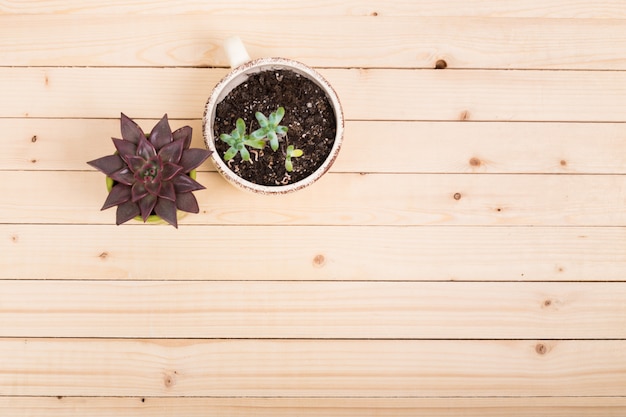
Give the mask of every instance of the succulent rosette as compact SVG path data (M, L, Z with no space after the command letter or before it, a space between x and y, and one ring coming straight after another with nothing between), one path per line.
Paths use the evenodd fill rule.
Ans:
M86 163L110 177L115 182L101 210L117 206L116 220L117 226L139 216L145 222L151 214L155 214L177 228L177 210L194 213L199 213L199 207L193 191L206 188L188 175L211 155L211 151L204 149L190 148L193 128L185 126L173 132L170 127L167 114L155 125L150 134L146 135L135 122L122 113L121 118L121 131L122 139L112 138L117 152L112 155L105 156Z

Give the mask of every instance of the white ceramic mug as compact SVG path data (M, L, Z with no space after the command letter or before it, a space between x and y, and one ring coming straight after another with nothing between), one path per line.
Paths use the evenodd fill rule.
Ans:
M241 189L262 194L283 194L301 189L318 180L330 167L337 157L343 139L344 125L343 112L337 95L329 83L316 71L302 63L293 60L282 58L263 58L251 60L243 44L239 38L234 37L225 40L224 47L232 69L214 88L206 104L203 120L203 133L206 146L213 152L211 158L217 169L230 183ZM217 105L235 88L244 82L250 75L269 70L290 70L303 76L315 83L324 91L332 106L336 120L336 133L331 151L327 158L315 172L300 181L285 185L277 186L268 186L255 184L240 177L231 170L218 153L214 142L220 138L214 137L214 119Z

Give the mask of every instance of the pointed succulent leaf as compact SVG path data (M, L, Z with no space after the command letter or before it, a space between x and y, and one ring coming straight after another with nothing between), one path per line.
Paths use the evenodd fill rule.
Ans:
M148 192L153 195L159 195L161 184L160 182L145 182L145 187Z
M234 156L239 152L235 148L231 146L224 154L224 161L229 161L234 158Z
M183 167L178 165L167 162L163 164L162 177L162 181L168 181L180 174L183 173Z
M120 118L121 124L121 128L122 138L125 140L135 144L139 144L140 139L145 137L145 135L141 128L131 119L122 113Z
M146 188L145 187L144 183L140 182L136 182L132 185L131 194L131 201L133 202L137 202L147 195L149 194Z
M277 134L282 135L286 135L288 131L288 127L284 126L280 125L282 126L277 126L276 130L275 130Z
M134 173L139 171L143 168L147 161L143 158L139 156L134 156L127 159L128 166L131 170Z
M177 140L179 141L172 142L164 146L160 149L158 153L161 158L163 162L170 162L176 164L178 164L182 156L183 151L184 147L184 140Z
M268 119L267 118L264 114L260 112L256 112L255 115L256 118L261 128L265 128L268 127L269 123Z
M137 202L140 209L140 213L143 220L145 222L153 211L157 201L158 197L150 194L147 194Z
M158 197L174 201L176 197L175 188L172 182L170 181L166 181L161 183L161 186Z
M192 139L192 128L189 126L183 126L172 133L173 142L174 141L182 139L183 139L184 143L184 149L189 149L191 145Z
M279 145L278 138L275 132L274 131L270 131L269 133L268 131L268 136L270 144L270 148L271 147L273 151L276 151L278 149Z
M122 169L110 174L109 177L115 181L127 185L131 185L135 182L135 178L131 170L127 167L122 168Z
M108 155L88 162L86 163L93 167L107 175L108 175L123 168L125 164L123 160L117 155Z
M119 225L128 221L134 218L140 214L140 209L137 203L133 203L132 201L128 201L119 205L116 212L116 224Z
M145 137L141 137L139 141L137 149L137 153L136 155L148 160L153 157L157 154L156 150L152 144Z
M162 198L159 198L155 206L154 210L157 215L170 224L177 228L177 224L176 205L174 201Z
M176 205L177 209L187 212L194 213L199 213L199 206L197 201L195 197L190 191L186 193L176 193Z
M112 188L107 197L104 204L100 210L104 210L114 206L119 205L130 200L131 198L131 187L127 185L123 184L115 184Z
M212 151L205 149L194 148L190 149L184 150L181 158L178 164L183 167L183 172L187 173L196 168L200 166L212 153Z
M172 180L176 193L183 193L204 189L206 188L203 185L186 175L180 175Z
M136 155L137 145L125 140L117 139L112 137L112 140L120 156L123 160L127 160L128 157Z
M246 126L244 121L242 118L238 118L236 122L236 130L235 130L239 135L239 137L244 137L246 133Z
M173 141L173 137L172 132L169 123L167 114L165 114L159 122L155 125L150 134L150 141L154 147L158 151L166 145Z

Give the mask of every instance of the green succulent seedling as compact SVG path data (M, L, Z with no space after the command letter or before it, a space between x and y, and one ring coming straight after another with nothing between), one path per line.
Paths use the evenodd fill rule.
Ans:
M255 116L259 124L260 128L249 134L246 133L246 128L245 121L241 118L237 119L236 124L236 129L229 134L221 134L219 138L231 147L224 154L223 160L227 162L231 160L240 152L243 161L250 161L250 153L247 147L258 149L264 149L268 142L274 153L279 147L279 139L287 135L288 128L279 124L285 115L285 109L280 107L274 112L270 113L269 118L260 112L256 112ZM285 156L285 168L287 172L293 172L293 163L292 158L300 157L305 153L300 149L296 149L292 144L286 147Z
M293 167L292 158L299 157L303 155L303 151L300 149L295 149L293 145L289 145L287 148L286 152L286 156L285 165L286 171L291 172L293 171Z
M246 134L246 126L243 119L239 118L236 122L236 129L231 132L231 134L221 134L220 139L228 144L231 147L224 153L224 160L228 161L235 157L239 152L243 161L250 161L250 154L246 146L257 149L263 149L265 146L265 140L260 138L256 138Z
M259 124L260 128L251 133L251 137L258 140L262 139L266 139L268 140L273 151L276 151L279 147L279 137L285 136L288 130L287 126L278 125L285 115L285 111L284 107L280 107L275 111L270 114L269 118L260 112L256 112L255 116Z

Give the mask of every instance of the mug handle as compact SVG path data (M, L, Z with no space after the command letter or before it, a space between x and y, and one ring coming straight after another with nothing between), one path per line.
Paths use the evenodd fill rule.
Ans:
M225 39L223 46L230 64L230 68L234 68L246 62L251 60L251 59L243 43L240 38L236 36L233 36Z

